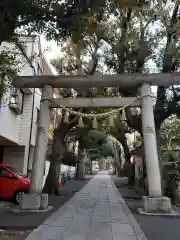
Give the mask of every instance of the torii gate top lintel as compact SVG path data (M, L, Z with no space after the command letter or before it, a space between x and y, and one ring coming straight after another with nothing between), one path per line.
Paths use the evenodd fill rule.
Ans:
M19 76L14 79L13 84L15 87L22 88L42 88L46 85L50 85L55 88L80 88L103 87L115 87L119 86L124 87L128 87L141 85L146 82L152 86L161 86L180 85L180 72L175 72L173 73L163 73L141 74L136 73L134 74L130 74L108 75L101 75L97 76L97 75L92 76L84 75L60 75L56 76L54 75L32 76Z

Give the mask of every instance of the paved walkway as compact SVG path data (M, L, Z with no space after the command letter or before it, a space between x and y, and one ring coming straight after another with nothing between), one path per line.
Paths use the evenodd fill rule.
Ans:
M96 175L92 180L69 201L66 203L37 229L25 239L28 240L147 240L142 230L132 215L125 202L117 190L110 177L105 173Z

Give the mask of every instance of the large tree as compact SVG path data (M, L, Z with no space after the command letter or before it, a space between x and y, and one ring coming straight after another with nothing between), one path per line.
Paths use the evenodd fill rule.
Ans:
M94 11L92 15L87 17L87 21L85 21L83 27L77 30L66 43L65 58L53 61L54 65L58 68L60 73L77 74L97 74L106 73L110 74L133 73L139 72L140 73L156 71L157 72L167 72L178 71L179 67L179 2L165 1L161 0L159 1L150 1L148 7L142 6L135 7L129 6L122 8L121 1L104 1L105 4L101 11ZM164 120L171 115L179 112L179 87L163 87L159 86L157 90L157 96L155 100L154 114L157 136L161 125ZM124 89L119 87L117 88L110 88L92 89L88 91L82 91L75 89L77 96L85 97L100 96L135 96L139 95L139 88L132 88ZM128 125L142 134L141 123L141 111L134 109L127 109L126 112ZM125 137L127 127L121 123L118 130L112 131L116 136L126 150L126 158L129 159L129 151ZM153 62L155 69L150 68ZM171 7L171 11L167 10Z
M148 8L143 8L133 9L129 8L123 11L116 6L113 11L116 15L114 13L114 18L111 30L110 28L105 35L104 39L108 44L108 54L105 54L104 58L110 70L116 73L130 73L139 72L139 73L156 71L157 72L169 72L178 71L179 67L179 54L180 50L179 43L179 5L178 1L152 1ZM173 113L179 112L179 88L170 87L163 87L159 86L157 90L157 96L154 109L155 122L157 133L158 133L162 122ZM141 133L141 114L133 114L128 108L127 110L128 124ZM119 88L119 93L123 96L135 96L139 93L139 89L123 89ZM154 64L154 69L150 68L152 63ZM171 11L167 10L171 7ZM111 34L114 30L115 34Z
M179 43L179 1L162 1L150 1L149 6L136 8L127 7L122 9L118 2L108 1L100 19L98 18L99 14L90 19L93 23L93 30L89 31L86 31L86 39L94 38L100 40L98 46L96 46L96 70L105 73L141 73L148 72L146 73L157 72L169 72L178 71L180 62L179 57L180 50ZM154 113L157 137L158 136L160 127L163 121L171 115L180 111L179 105L180 91L179 87L163 87L159 86L157 90L157 96L155 100ZM141 112L128 109L126 111L128 125L142 134L141 123ZM119 86L118 91L119 95L124 96L136 96L140 93L138 88L133 88L123 89ZM82 54L88 51L89 46L82 50ZM84 72L88 73L85 68Z

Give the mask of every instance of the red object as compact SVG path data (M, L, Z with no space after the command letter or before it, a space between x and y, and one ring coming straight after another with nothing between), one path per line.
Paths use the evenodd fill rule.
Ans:
M12 199L14 198L16 193L19 192L29 192L30 184L30 179L23 177L20 176L13 172L7 164L0 164L0 198Z
M62 183L59 183L58 185L58 189L61 189L62 187Z

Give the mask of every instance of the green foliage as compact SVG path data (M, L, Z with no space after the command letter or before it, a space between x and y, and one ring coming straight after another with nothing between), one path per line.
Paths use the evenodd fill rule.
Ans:
M7 90L11 84L13 78L19 71L20 70L19 67L20 59L19 61L16 57L16 54L13 52L3 50L3 51L0 52L0 81L1 79L0 86L0 99Z
M21 32L24 34L26 33L29 35L32 33L39 32L37 33L44 32L45 36L49 39L59 40L70 35L72 35L77 38L81 37L87 24L87 20L85 16L88 14L89 16L92 15L95 10L97 11L104 5L104 1L88 1L68 0L64 1L50 0L20 0L16 1L12 0L4 1L0 1L0 44L4 41L10 41L14 35L16 31Z
M172 147L172 143L173 139L180 139L180 121L176 116L172 116L164 121L161 127L160 132L160 147L163 149L171 149Z
M103 157L113 156L113 151L109 145L108 146L107 140L107 136L102 133L102 132L93 130L95 131L90 131L86 140L86 149L88 157L91 161L94 160L101 159L99 158Z
M75 131L70 134L72 135L76 135L78 140L80 138L83 143L83 147L85 148L89 159L93 160L98 159L101 157L113 156L113 152L107 141L107 134L106 136L103 132L96 130L90 130L89 128L86 127L82 128L76 128Z
M163 160L164 172L164 179L172 181L173 180L178 181L176 180L180 180L180 156L179 152L170 150L164 152Z
M61 163L69 166L76 166L76 162L77 160L76 155L72 152L68 151L64 153L62 159L61 158Z

